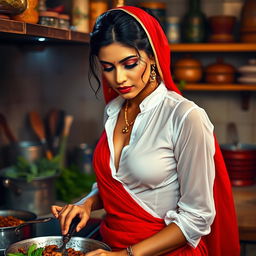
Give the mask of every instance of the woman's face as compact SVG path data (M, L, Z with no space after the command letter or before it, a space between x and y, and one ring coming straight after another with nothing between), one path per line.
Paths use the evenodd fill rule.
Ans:
M154 87L148 86L149 76L150 78L151 64L155 63L153 59L149 58L145 51L139 51L139 55L134 48L127 47L119 43L112 43L111 45L105 46L100 49L98 57L102 67L102 71L104 76L113 90L114 90L125 99L133 99L138 95L145 94L145 95L149 94L151 89L153 91Z

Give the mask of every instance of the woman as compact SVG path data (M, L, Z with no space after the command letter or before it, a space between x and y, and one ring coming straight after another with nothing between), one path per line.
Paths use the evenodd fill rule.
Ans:
M213 134L213 126L204 111L195 104L181 96L171 77L170 70L170 52L168 42L157 20L141 9L130 6L109 10L98 19L91 36L90 64L92 72L97 79L97 66L100 65L102 71L104 95L107 104L105 111L105 129L94 152L94 166L97 178L97 185L87 197L75 205L68 205L64 207L52 206L52 212L60 221L63 233L66 233L72 219L77 215L81 218L77 231L85 226L92 210L104 208L107 214L101 225L102 240L112 247L112 253L99 250L88 253L87 256L100 255L194 255L234 256L239 255L239 243L236 219L229 180L220 151Z

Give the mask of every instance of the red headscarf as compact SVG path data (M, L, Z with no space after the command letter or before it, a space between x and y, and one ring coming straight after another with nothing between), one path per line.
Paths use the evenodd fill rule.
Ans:
M214 158L215 162L215 167L214 196L216 215L214 222L211 227L211 233L205 237L204 236L210 256L240 256L240 248L237 222L232 193L230 182L222 155L218 144L215 138L215 147L216 149ZM157 65L158 71L167 89L180 93L180 92L172 80L170 69L170 50L167 38L157 20L141 9L133 6L124 6L116 9L126 12L137 20L143 28L147 34L153 50ZM103 78L103 90L105 99L107 103L118 95L111 89ZM106 136L104 133L102 137Z

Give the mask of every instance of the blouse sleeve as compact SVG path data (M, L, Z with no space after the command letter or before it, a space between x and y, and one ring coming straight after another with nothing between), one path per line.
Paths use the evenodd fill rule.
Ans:
M215 173L214 156L215 150L213 132L213 126L209 120L204 110L196 106L191 107L184 112L184 107L181 116L180 112L173 121L173 132L174 154L177 161L177 173L180 186L180 197L176 211L168 211L165 218L165 222L168 224L172 222L176 223L180 228L184 234L189 244L193 247L197 246L201 237L210 233L210 228L215 216L215 211L213 195L213 188ZM181 111L179 109L175 111Z

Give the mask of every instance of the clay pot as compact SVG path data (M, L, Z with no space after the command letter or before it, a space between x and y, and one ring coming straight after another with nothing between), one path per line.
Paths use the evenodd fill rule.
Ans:
M235 69L232 65L225 63L224 62L222 58L218 58L216 62L216 63L211 64L206 67L206 74L205 79L207 83L216 84L226 84L233 83L235 80L235 74L236 70Z
M180 59L174 63L174 76L175 80L180 81L184 81L188 83L194 83L199 82L202 78L203 71L202 70L202 65L200 61L191 57L192 56L188 55L184 58Z
M240 40L243 42L249 43L253 43L256 42L256 1L254 0L246 0L242 8L241 14L240 25L241 23L240 32Z
M219 15L217 16L213 16L208 19L211 30L211 34L209 38L209 41L212 42L223 42L221 43L228 42L233 42L234 40L234 38L233 31L236 20L236 18L235 16L223 15Z

